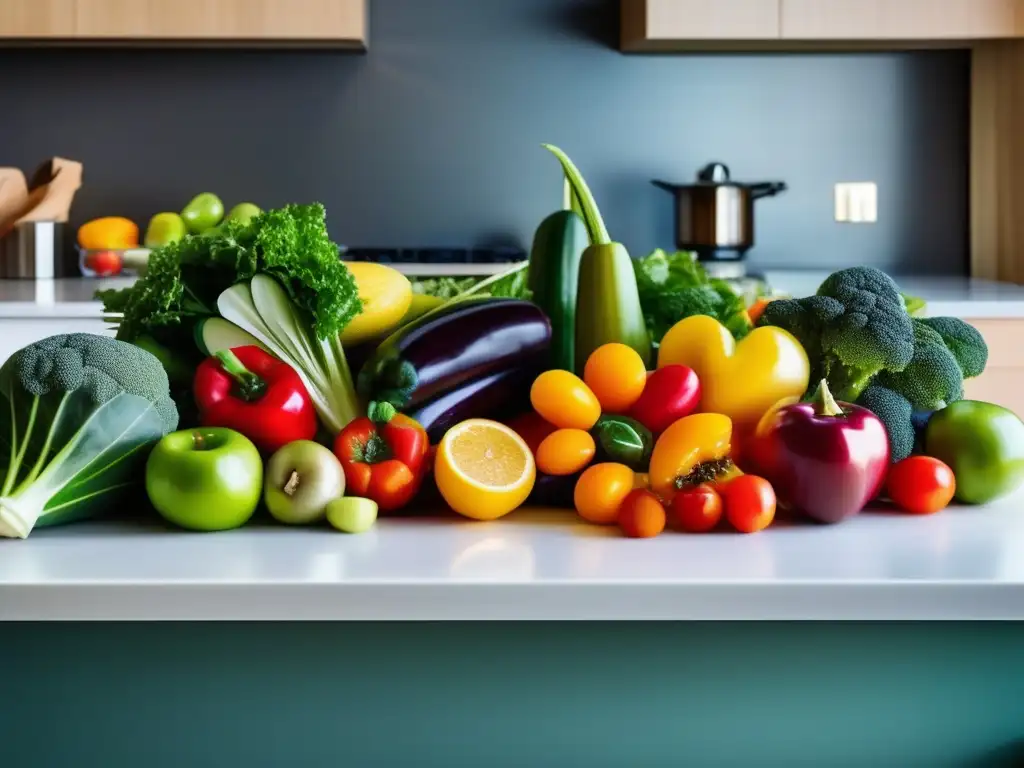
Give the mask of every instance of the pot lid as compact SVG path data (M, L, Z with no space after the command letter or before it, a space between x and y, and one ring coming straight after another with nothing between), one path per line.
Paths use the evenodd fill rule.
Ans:
M701 182L714 184L729 183L731 179L728 166L723 163L715 161L708 164L701 169L697 175L697 180Z

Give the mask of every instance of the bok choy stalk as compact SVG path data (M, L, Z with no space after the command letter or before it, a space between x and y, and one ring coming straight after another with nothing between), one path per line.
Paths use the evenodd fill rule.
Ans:
M265 274L256 274L250 281L238 283L223 291L217 299L217 309L223 318L256 338L274 354L295 369L306 387L324 426L333 436L364 411L356 394L352 377L338 333L321 340L314 331L313 320L297 307L277 280Z

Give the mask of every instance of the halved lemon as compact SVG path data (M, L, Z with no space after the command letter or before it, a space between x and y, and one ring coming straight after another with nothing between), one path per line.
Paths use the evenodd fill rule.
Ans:
M438 447L435 462L435 480L439 491L449 506L458 513L470 518L481 520L492 520L507 514L524 503L532 490L536 475L534 456L525 441L511 428L495 421L484 419L469 419L454 426L443 437Z

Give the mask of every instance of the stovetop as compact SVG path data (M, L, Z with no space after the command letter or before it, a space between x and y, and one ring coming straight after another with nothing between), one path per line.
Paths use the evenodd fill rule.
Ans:
M343 259L354 261L372 261L391 264L510 264L526 260L528 256L523 249L514 247L466 248L389 248L356 247L342 249Z

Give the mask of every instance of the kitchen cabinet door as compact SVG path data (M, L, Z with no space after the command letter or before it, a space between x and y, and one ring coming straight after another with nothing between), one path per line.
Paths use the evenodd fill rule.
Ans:
M0 39L41 39L70 38L75 32L75 0L0 0Z
M965 319L980 331L989 349L989 359L985 370L980 377L967 380L964 388L966 398L992 402L1007 408L1024 418L1024 349L1019 342L1024 336L1024 319L992 318L970 319Z
M682 41L770 40L779 39L779 0L622 0L622 47L627 50L657 50L661 48L671 48L673 44Z
M965 40L1021 37L1024 32L1024 2L1020 0L781 0L781 38L791 40Z
M82 40L162 41L221 41L287 42L320 41L363 46L366 36L366 0L76 0L75 34Z

